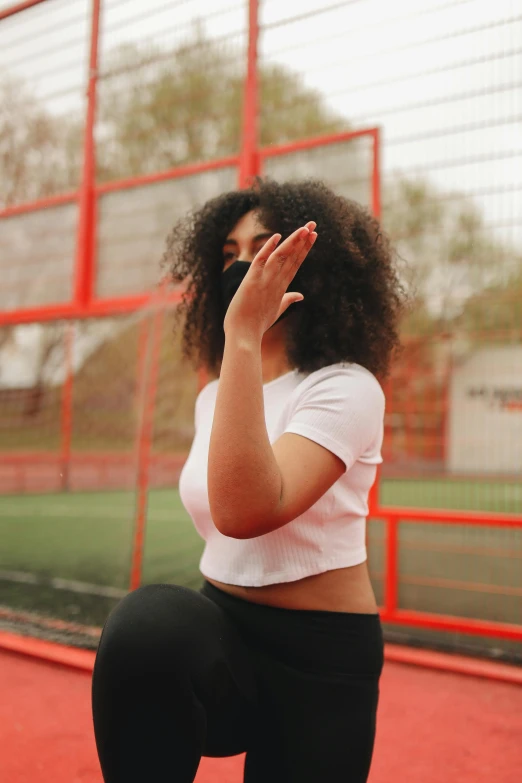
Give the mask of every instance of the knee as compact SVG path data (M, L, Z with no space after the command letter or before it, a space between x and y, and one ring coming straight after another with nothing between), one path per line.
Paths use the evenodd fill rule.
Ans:
M193 656L194 645L198 644L201 631L194 613L194 607L198 602L199 594L185 588L169 585L148 585L140 588L127 595L117 606L110 615L104 628L97 656L111 661L118 667L132 666L137 662L150 668L163 670L166 666L170 667L188 664Z

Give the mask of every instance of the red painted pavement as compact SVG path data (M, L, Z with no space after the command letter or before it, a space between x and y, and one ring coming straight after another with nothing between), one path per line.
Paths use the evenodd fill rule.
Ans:
M522 690L520 686L387 662L382 682L382 693L376 749L370 783L520 783L522 779ZM89 674L12 653L0 652L0 782L5 783L101 783L92 734L90 711L90 679ZM241 783L242 758L203 760L196 783Z

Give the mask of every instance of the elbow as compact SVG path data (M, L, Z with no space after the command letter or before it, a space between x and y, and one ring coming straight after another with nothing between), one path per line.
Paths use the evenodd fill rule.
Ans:
M240 540L247 540L256 536L240 525L239 526L236 519L233 523L223 520L214 521L215 526L219 533L228 538Z
M215 527L221 535L231 539L244 540L257 537L265 532L262 528L260 514L254 513L250 503L247 514L241 507L244 504L232 503L229 495L215 497L209 490L209 501L211 517Z
M258 527L253 519L247 519L243 520L237 517L232 518L216 515L213 519L216 528L224 537L240 540L246 540L257 537L263 534L263 531L259 532Z
M212 519L216 528L222 535L232 539L245 540L256 538L266 534L280 527L284 523L281 519L279 503L268 503L266 496L258 506L249 499L249 503L231 503L229 496L224 503L213 501L209 492L210 510Z
M217 515L212 517L216 528L224 537L240 540L247 540L259 537L280 527L270 516L260 519L250 516L243 518L236 516L232 517L228 517L221 515Z
M228 538L243 539L250 537L245 534L245 527L243 521L238 514L231 513L230 509L225 507L220 503L212 502L212 498L209 497L210 503L210 509L211 517L215 527L220 534Z
M246 540L256 538L271 532L281 526L280 516L281 494L280 482L265 481L262 491L256 490L246 493L244 481L239 488L235 477L233 482L228 482L221 476L212 475L209 471L208 486L208 495L211 517L215 527L225 537L240 540Z

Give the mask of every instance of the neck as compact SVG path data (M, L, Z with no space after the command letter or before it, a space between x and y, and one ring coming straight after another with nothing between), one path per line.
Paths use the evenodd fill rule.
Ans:
M264 334L262 344L262 363L263 383L268 383L285 374L291 371L292 367L288 360L286 349L286 323L283 321L275 325Z

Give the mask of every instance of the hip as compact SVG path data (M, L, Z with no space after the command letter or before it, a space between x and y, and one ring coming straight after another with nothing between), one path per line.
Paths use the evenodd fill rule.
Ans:
M382 631L379 615L375 613L355 613L314 609L291 609L252 602L223 591L206 580L201 591L202 595L216 603L232 622L253 656L300 673L322 676L360 677L378 680L383 666L384 650Z
M206 577L207 581L223 592L252 603L282 608L300 610L319 610L331 612L366 614L377 614L378 610L366 562L355 566L334 569L295 581L267 585L260 587L248 587L228 584Z

